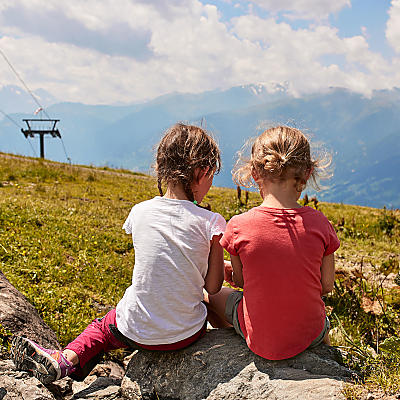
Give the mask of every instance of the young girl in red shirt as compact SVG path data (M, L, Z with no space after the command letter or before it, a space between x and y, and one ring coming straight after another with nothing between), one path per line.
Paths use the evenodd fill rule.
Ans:
M324 168L322 162L311 157L309 141L300 130L285 126L278 126L265 131L255 141L252 147L251 158L235 170L234 182L249 187L253 181L258 187L263 201L261 205L231 219L220 242L230 254L231 262L225 264L225 280L243 289L243 293L224 286L218 294L207 296L209 318L216 327L233 326L238 334L244 338L249 348L255 353L267 359L276 360L289 358L323 342L329 344L329 323L321 296L332 291L334 283L334 252L339 248L339 241L331 224L321 212L309 207L302 207L297 202L308 181L312 180L315 184L318 173Z

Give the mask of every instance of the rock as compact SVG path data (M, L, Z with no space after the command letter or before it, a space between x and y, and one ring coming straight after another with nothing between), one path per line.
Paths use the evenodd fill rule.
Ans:
M11 360L0 360L0 400L66 400L85 399L108 400L123 400L120 394L120 390L121 380L107 377L98 377L94 375L89 376L85 382L74 382L69 378L65 378L52 384L45 386L38 380L30 375L26 372L16 371L14 366Z
M15 400L19 399L30 400L55 400L55 398L49 390L41 383L37 379L30 376L26 372L16 371L11 360L0 360L0 400Z
M341 390L343 382L354 376L352 371L340 365L341 354L335 349L324 344L313 350L308 350L291 359L279 361L271 361L261 358L250 351L243 340L230 328L209 331L206 336L188 348L174 352L164 352L136 351L130 361L121 388L123 397L127 399L184 400L197 400L272 399L277 400L306 399L311 400L344 399Z
M59 349L60 345L55 334L44 322L39 315L37 311L28 301L25 296L20 293L14 286L12 286L3 273L0 270L0 324L15 335L28 337L45 347Z
M122 366L115 362L111 361L107 361L100 363L94 367L94 368L90 373L90 375L94 375L98 377L107 377L117 379L122 379L125 373L125 369Z
M69 378L65 378L46 387L28 373L15 370L11 360L0 360L0 400L64 400L87 399L110 400L146 399L163 400L205 400L265 399L284 400L299 399L315 400L342 399L341 389L343 382L352 377L354 373L341 365L341 353L329 346L322 345L315 349L306 351L299 355L288 360L270 361L257 356L250 351L243 340L230 329L213 329L200 340L188 348L174 352L155 352L140 350L130 355L126 375L120 365L110 362L99 364L83 382L74 382ZM14 334L29 337L47 347L59 347L56 336L42 320L37 312L24 296L16 290L0 271L0 323Z
M93 378L83 381L85 382L74 382L73 387L73 395L70 397L65 397L66 400L85 399L108 400L123 400L120 393L121 389L121 380L107 377L97 377L93 375L87 378Z
M120 392L121 381L125 371L120 365L112 361L107 361L97 365L90 374L83 382L77 382L68 377L62 379L47 386L49 390L57 400L61 399L65 400L84 399L114 400L121 399Z

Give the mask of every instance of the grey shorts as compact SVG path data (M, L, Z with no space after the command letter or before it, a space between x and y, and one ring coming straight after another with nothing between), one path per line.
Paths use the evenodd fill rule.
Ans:
M237 334L241 336L244 340L245 339L244 335L240 327L237 310L239 302L240 302L243 296L243 291L233 291L228 297L226 302L225 311L225 317L228 322L232 324Z
M241 336L244 340L245 339L244 335L240 327L237 310L239 302L240 302L243 296L243 292L239 291L233 291L228 297L226 302L225 313L225 317L228 322L232 324L237 334ZM326 316L324 326L321 332L315 340L310 344L309 348L315 347L322 343L324 338L326 334L330 328L330 323L328 318Z

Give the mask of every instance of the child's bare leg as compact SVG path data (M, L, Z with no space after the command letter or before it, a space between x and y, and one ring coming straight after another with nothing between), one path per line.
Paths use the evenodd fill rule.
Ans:
M324 343L330 346L331 344L329 336L329 329L328 332L327 331L324 337L323 342Z
M79 363L79 358L77 354L72 350L68 349L64 349L63 352L64 357L74 366L78 365Z
M228 324L226 320L219 317L218 314L217 314L208 307L207 308L207 321L210 323L212 327L217 328L231 327L232 325Z
M225 312L226 302L229 296L235 290L227 287L222 287L220 291L217 294L211 295L206 292L205 291L204 300L207 306L208 312L208 319L210 323L214 328L218 328L231 327L232 325L227 322L225 316Z

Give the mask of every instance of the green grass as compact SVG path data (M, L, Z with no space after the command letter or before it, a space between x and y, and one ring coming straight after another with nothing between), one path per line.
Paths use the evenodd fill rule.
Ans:
M130 236L125 234L121 228L124 221L133 205L158 194L154 178L128 171L69 165L0 154L0 255L1 269L13 285L22 292L37 309L45 321L57 334L61 344L65 345L79 334L93 318L103 315L108 309L115 306L130 283L134 261L134 252ZM386 393L394 393L400 390L400 355L394 351L384 352L384 342L400 336L400 288L392 282L399 271L400 237L400 211L384 210L338 204L319 203L318 207L334 225L342 242L337 254L338 271L335 291L325 299L332 323L331 340L344 351L348 365L362 372L363 378L361 389L374 390L378 388ZM212 188L204 201L228 220L233 216L259 204L260 199L257 193L249 193L248 205L239 205L235 189ZM358 385L346 389L347 399L360 398ZM0 347L7 343L8 333L0 325Z
M121 227L133 205L158 194L155 182L151 177L119 170L87 168L27 159L22 157L6 158L0 156L0 251L1 269L13 285L21 291L38 310L42 317L57 334L61 343L65 345L79 334L91 320L117 304L131 281L134 258L131 236L125 234ZM219 205L218 212L236 213L236 199L232 190L213 188L208 197L207 202Z

